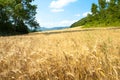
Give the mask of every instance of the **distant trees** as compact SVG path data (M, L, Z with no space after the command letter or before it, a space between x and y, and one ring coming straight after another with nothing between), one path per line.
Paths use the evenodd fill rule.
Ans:
M103 0L98 0L98 5L94 3L92 4L91 11L92 14L90 14L86 17L80 20L79 21L72 24L71 27L78 26L84 26L82 25L89 27L90 27L94 26L92 27L96 26L94 27L99 26L97 27L101 26L105 27L106 26L120 26L120 0L109 0L111 1Z
M97 8L98 8L96 4L93 3L92 6L91 11L93 15L96 15L98 12Z
M100 11L105 9L107 4L106 5L106 0L98 0L99 9Z
M35 19L36 11L36 7L37 9L36 5L32 5L31 2L35 0L0 0L0 33L27 33L29 32L29 28L27 27L39 27L39 25L36 21Z

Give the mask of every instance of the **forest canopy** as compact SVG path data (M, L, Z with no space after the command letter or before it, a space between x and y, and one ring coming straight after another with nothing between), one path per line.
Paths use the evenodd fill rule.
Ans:
M10 34L14 34L18 33L20 34L24 33L28 33L30 29L30 27L35 27L33 28L39 27L39 25L35 19L36 11L37 8L36 5L32 5L31 3L35 0L0 0L0 33Z
M98 4L93 3L91 7L91 13L93 14L88 14L87 17L85 17L78 21L72 24L71 27L83 26L86 27L103 27L116 26L116 27L120 26L120 0L98 0Z

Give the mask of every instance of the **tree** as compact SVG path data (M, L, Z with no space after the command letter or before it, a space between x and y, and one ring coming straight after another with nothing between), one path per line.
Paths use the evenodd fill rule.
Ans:
M99 8L99 10L101 10L105 9L107 4L106 5L106 0L98 0Z
M12 31L12 27L13 28L15 32L20 33L28 33L29 31L28 27L39 27L39 25L35 19L36 11L36 7L37 9L36 5L32 5L31 3L35 0L0 0L0 31L3 31L3 28L6 28L6 31L8 26L11 28ZM9 22L9 26L8 24Z
M97 6L94 2L92 5L91 11L93 15L97 14L98 13Z
M106 19L106 14L107 4L106 0L98 0L99 12L99 16L100 22L105 22L102 20Z
M14 32L14 28L13 28L11 23L12 23L10 19L9 13L10 11L10 7L8 7L9 4L10 6L12 2L12 0L11 1L11 2L6 0L7 1L1 0L0 1L0 33L3 32L8 32L6 33L10 32Z
M118 0L117 4L118 8L118 19L120 19L120 0Z

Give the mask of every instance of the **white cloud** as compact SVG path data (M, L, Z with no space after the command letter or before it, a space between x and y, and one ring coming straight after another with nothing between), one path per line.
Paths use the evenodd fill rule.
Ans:
M78 17L82 16L79 14L74 15L77 17Z
M61 20L63 21L55 22L44 22L40 21L42 22L39 21L40 24L41 22L41 26L44 27L49 27L47 28L56 27L63 27L61 26L65 27L63 26L69 26L73 23L77 21L78 20Z
M59 25L65 26L69 26L73 23L77 21L78 20L64 20L60 22Z
M84 14L83 12L83 17L85 17L89 14L93 14L90 12L85 12Z
M110 2L110 0L106 0L106 2Z
M59 9L64 7L70 3L73 2L78 1L76 0L58 0L56 1L52 1L50 5L50 8L55 8Z
M63 9L53 9L50 11L55 12L63 12L65 10Z
M59 11L57 12L63 11L65 10L63 8L69 4L78 0L53 0L50 4L50 6L48 6L52 9L53 13L55 8L55 10L58 9ZM56 12L58 11L54 11Z

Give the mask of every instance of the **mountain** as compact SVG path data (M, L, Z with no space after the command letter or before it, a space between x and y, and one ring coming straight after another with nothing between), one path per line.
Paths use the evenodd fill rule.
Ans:
M64 27L51 27L53 28L41 27L36 30L38 31L45 31L54 30L58 30L68 28L70 27L66 26Z

